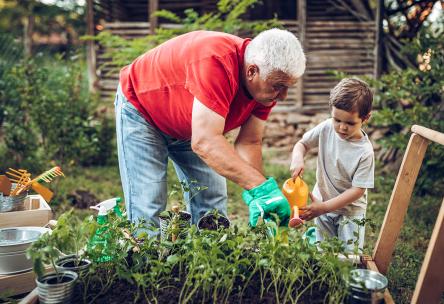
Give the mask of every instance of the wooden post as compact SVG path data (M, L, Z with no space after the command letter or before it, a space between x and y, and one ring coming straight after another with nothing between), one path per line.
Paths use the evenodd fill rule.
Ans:
M444 291L444 198L440 210L428 247L421 269L411 303L415 304L426 303L440 303L441 296Z
M97 75L96 72L96 63L95 44L93 40L89 40L85 43L87 43L87 66L88 70L89 90L90 92L94 93L96 90ZM86 16L87 22L87 35L92 36L94 35L94 17L93 0L87 0L87 12Z
M384 0L377 0L377 3L375 19L375 37L374 60L374 78L377 79L380 77L382 68L382 57L383 29L383 18L384 4Z
M413 190L429 141L417 134L412 134L410 138L392 194L380 233L373 253L373 259L381 273L386 274L391 261L396 241L399 235Z
M33 38L34 29L35 21L35 16L33 13L33 7L31 4L30 8L29 15L25 17L24 18L24 34L23 32L24 38L24 49L25 57L28 58L32 56Z
M153 15L154 12L158 10L159 2L159 0L148 0L149 2L149 6L148 4L149 10L149 15L150 30L150 34L155 34L156 29L158 26L158 17Z
M297 8L298 27L299 37L298 36L303 49L305 53L306 51L305 44L306 22L306 0L297 0L298 5ZM304 89L303 80L303 76L298 79L297 88L297 97L298 95L296 107L297 106L302 107L303 105Z

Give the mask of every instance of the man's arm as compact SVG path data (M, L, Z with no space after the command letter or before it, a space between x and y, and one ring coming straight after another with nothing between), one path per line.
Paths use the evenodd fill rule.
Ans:
M221 116L208 108L195 98L193 103L192 120L192 132L191 145L194 152L219 174L231 180L239 185L243 188L249 190L261 184L266 180L262 173L240 157L235 151L233 146L228 143L223 134L225 123L225 119Z
M262 174L264 174L262 160L262 139L265 126L265 121L262 120L253 115L247 120L247 121L241 128L234 145L235 146L235 150L239 153L240 157L252 166Z

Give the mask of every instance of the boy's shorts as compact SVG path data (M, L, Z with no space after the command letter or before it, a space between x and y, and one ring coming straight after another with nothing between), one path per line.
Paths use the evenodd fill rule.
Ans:
M316 232L316 241L322 241L325 239L336 236L339 239L345 242L346 250L348 252L354 252L357 244L358 248L362 250L364 244L365 228L364 226L360 226L352 220L356 219L361 220L366 216L364 215L344 215L332 213L327 213L315 218L315 223L317 227ZM356 245L356 239L355 232L358 232L358 239ZM349 239L353 241L349 245L348 243Z

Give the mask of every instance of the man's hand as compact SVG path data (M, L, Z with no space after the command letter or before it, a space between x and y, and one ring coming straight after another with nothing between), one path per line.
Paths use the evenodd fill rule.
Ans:
M250 190L245 190L242 196L244 201L249 207L249 222L251 227L256 227L259 216L263 218L263 219L270 218L270 213L276 213L279 218L281 226L287 226L289 218L291 213L289 203L282 193L274 179L270 177L265 182Z
M312 202L311 204L305 207L300 208L303 212L300 216L301 220L306 220L308 221L314 219L314 218L319 216L328 212L327 203L323 202L320 200L318 200L310 191L309 195Z

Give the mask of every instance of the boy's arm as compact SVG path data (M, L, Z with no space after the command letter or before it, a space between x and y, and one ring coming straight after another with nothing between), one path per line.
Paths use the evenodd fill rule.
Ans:
M295 178L303 173L304 169L304 157L308 150L308 148L300 141L298 142L297 142L293 149L292 155L292 159L290 167L290 170L293 178Z
M305 211L300 217L304 220L310 220L323 214L337 210L355 201L361 197L365 192L365 188L352 187L339 195L327 201L323 202L315 197L310 192L310 197L313 203L304 208L300 209Z

